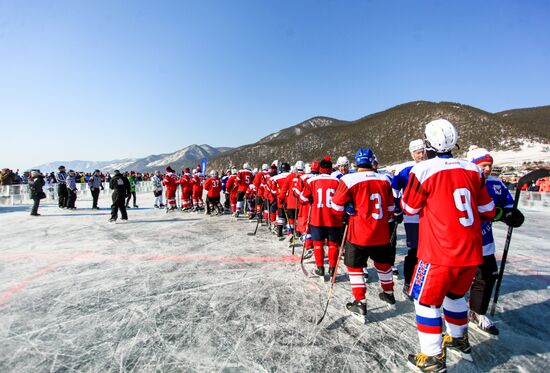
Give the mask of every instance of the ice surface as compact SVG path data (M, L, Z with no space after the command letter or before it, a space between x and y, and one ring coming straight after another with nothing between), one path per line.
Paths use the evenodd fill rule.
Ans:
M0 372L116 371L263 372L336 372L403 371L407 354L419 351L412 304L404 301L401 291L402 278L396 284L397 305L393 308L378 300L379 285L372 270L368 287L368 325L362 325L345 313L343 305L352 298L346 274L340 274L327 316L320 326L314 324L322 313L328 285L319 280L305 277L300 268L298 255L292 257L290 249L261 227L256 237L247 236L256 227L244 220L176 212L168 214L152 208L152 195L138 194L139 209L129 209L129 222L113 225L107 224L108 210L90 210L91 202L77 202L78 210L69 212L53 206L41 207L42 217L30 217L27 206L0 208L1 242L0 263ZM495 320L502 333L496 340L472 330L470 335L474 350L475 364L448 357L449 370L455 372L500 371L546 372L550 363L550 304L549 213L527 211L524 227L515 230ZM494 226L498 248L502 246L507 229L500 223ZM399 228L398 261L401 269L404 252L404 232ZM99 206L108 206L108 200L102 199Z

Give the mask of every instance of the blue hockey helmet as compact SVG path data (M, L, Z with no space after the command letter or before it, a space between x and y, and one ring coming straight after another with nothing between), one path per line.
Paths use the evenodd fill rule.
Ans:
M357 167L368 168L372 168L374 162L377 160L375 155L371 148L370 150L370 148L365 149L361 148L356 152L355 157L356 168Z

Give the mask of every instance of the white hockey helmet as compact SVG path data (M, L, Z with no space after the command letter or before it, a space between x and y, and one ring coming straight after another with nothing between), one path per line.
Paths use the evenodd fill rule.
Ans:
M409 145L409 151L412 153L419 150L424 150L425 148L425 144L424 140L420 139L415 139L417 140L412 140Z
M311 172L311 165L310 163L306 163L304 168L304 172L307 174L310 174Z
M251 168L252 167L248 164L250 163L245 162L243 165L243 169L250 170Z
M199 172L195 169L193 169L192 174L194 175L198 173Z
M297 161L295 165L295 169L299 170L300 171L304 171L305 166L303 161Z
M237 169L234 167L232 167L231 170L231 174L236 175L237 173Z
M264 171L269 171L269 165L267 164L262 164L261 170Z
M254 168L252 172L255 174L258 173L259 169L258 171L258 168Z
M342 156L337 159L337 163L336 165L340 167L340 166L344 166L349 167L350 161L349 163L349 159L345 156Z
M442 153L450 151L455 147L458 137L458 133L452 123L444 119L440 119L429 122L426 126L425 133L426 143L426 147L434 150L439 153Z

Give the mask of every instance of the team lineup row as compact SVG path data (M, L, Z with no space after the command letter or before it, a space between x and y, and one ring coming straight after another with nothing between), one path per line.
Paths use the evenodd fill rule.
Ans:
M188 168L180 179L169 166L163 179L157 172L156 206L162 204L162 186L166 187L166 198L169 211L176 208L176 192L181 185L182 209L202 208L202 185L207 192L207 205L210 213L223 213L220 197L223 188L234 216L238 218L248 209L249 218L268 223L282 240L285 228L292 245L298 236L303 240L305 258L313 252L316 266L312 275L325 277L325 246L328 246L328 274L334 280L341 252L348 273L353 300L345 305L353 315L364 322L367 311L366 298L365 271L369 257L373 261L381 286L380 299L391 304L395 303L392 269L395 261L395 234L397 224L404 223L408 251L404 265L404 289L414 302L421 353L408 355L409 366L420 371L446 371L446 351L456 352L466 359L472 359L467 330L469 320L484 332L496 335L499 331L486 315L497 272L494 241L491 230L492 221L503 221L510 226L517 227L523 223L523 214L515 208L512 196L499 179L490 176L493 160L487 149L471 146L466 159L453 158L452 151L457 144L458 134L452 123L440 118L426 125L424 140L412 140L409 148L413 161L403 164L393 175L377 172L377 159L372 149L359 149L354 158L356 170L350 174L348 160L342 157L338 160L338 170L334 171L330 156L306 166L302 161L296 162L293 173L288 163L283 163L279 172L277 165L265 165L255 174L246 162L240 172L234 169L223 183L214 170L202 184L200 172L190 173ZM469 292L469 310L465 296Z

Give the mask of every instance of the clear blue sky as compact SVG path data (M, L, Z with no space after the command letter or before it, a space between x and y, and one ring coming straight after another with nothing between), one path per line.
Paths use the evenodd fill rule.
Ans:
M412 100L455 101L491 111L550 104L550 1L281 1L243 0L149 1L40 1L0 0L0 124L1 130L0 167L25 168L52 160L106 160L174 151L193 143L217 146L237 146L253 142L270 133L320 114L349 121Z

